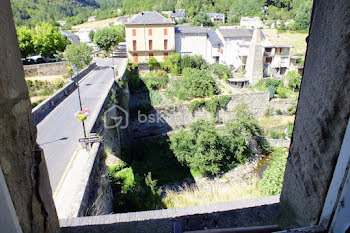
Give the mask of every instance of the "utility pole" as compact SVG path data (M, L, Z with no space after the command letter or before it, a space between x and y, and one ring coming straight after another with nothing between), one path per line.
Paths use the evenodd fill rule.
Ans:
M81 100L80 91L79 85L78 76L77 76L79 72L78 68L75 64L73 67L73 71L75 76L75 80L77 87L78 92L78 96L80 107L80 111L83 111ZM85 124L83 120L82 123L84 136L85 138L87 137L86 134Z

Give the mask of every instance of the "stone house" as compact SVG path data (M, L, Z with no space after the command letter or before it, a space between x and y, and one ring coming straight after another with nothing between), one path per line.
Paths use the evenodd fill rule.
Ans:
M210 19L213 23L225 23L225 15L221 13L209 13L207 14Z
M156 58L158 62L162 62L168 55L175 51L175 23L167 19L157 12L143 12L131 18L125 25L125 29L128 59L133 62L141 64L145 64L152 57Z
M169 17L173 22L182 20L186 18L186 10L184 9L177 9L176 11L169 14Z
M290 67L291 59L291 49L292 49L290 45L265 45L264 48L264 74L265 78L267 76L271 77L280 78L287 73Z
M235 71L241 71L245 69L249 52L249 48L251 43L253 33L253 29L246 29L230 26L225 26L217 28L216 32L223 43L224 49L223 47L222 56L219 62L228 66ZM266 36L261 32L263 40Z

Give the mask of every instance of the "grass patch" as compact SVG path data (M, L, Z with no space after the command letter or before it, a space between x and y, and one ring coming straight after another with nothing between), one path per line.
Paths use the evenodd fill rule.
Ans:
M178 190L167 190L165 196L162 200L164 207L169 208L179 208L183 207L204 205L235 201L247 199L259 198L265 196L257 189L256 185L259 178L252 178L249 183L243 182L235 182L223 184L216 182L209 183L205 184L189 186L186 185Z

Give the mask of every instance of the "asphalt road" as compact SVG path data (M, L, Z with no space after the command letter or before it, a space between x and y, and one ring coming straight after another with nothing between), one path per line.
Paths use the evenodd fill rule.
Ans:
M78 139L83 137L82 123L77 120L74 116L74 113L80 110L77 90L76 90L62 102L44 119L37 125L37 141L38 143L44 151L50 179L52 190L54 193L71 159L79 145ZM87 76L80 84L80 91L83 109L87 109L91 111L91 115L95 112L99 111L97 105L110 89L108 89L113 81L113 70L109 67L112 63L112 59L99 59L96 60L98 67ZM119 68L123 61L124 60L116 57L114 62ZM91 125L93 120L88 118L86 122L87 125Z

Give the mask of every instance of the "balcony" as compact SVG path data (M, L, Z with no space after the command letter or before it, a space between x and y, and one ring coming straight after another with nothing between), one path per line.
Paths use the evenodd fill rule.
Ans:
M171 52L175 51L175 48L161 49L155 48L151 50L149 49L142 49L144 48L133 50L133 49L128 47L128 51L129 53L136 52L150 52L148 53L155 52Z

